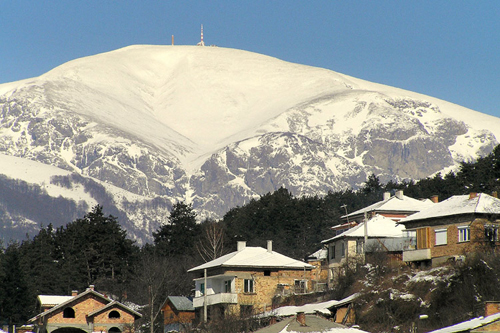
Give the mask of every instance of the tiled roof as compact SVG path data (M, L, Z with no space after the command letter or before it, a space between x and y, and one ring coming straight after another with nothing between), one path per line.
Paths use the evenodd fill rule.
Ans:
M193 302L188 298L184 296L169 296L168 299L175 308L176 310L181 311L194 311Z

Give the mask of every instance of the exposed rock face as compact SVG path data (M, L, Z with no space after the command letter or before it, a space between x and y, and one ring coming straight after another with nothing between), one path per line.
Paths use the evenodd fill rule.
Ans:
M40 162L116 187L136 196L132 201L117 197L112 205L139 238L148 239L150 233L165 217L172 203L181 200L191 201L202 217L220 217L231 208L283 186L296 195L323 195L329 191L360 186L372 172L383 181L422 178L491 152L497 142L495 128L500 130L500 120L432 98L348 77L334 72L282 62L276 59L241 51L225 49L145 47L128 48L71 62L61 66L37 79L0 89L0 153ZM16 220L24 219L18 213Z

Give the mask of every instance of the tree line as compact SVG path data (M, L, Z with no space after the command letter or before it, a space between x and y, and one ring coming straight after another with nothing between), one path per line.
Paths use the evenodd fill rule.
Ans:
M285 187L250 201L247 205L231 209L219 221L209 220L197 223L197 217L191 205L181 202L174 205L170 213L167 224L161 225L153 234L154 242L140 247L127 237L127 232L121 227L117 218L111 215L105 216L101 205L94 206L88 213L65 226L55 228L50 224L41 228L37 235L23 241L4 244L0 253L0 324L21 324L36 314L36 296L41 294L50 295L69 295L73 289L81 291L93 284L97 290L106 292L121 301L130 301L144 306L145 321L156 323L159 318L159 308L167 295L192 295L192 282L186 271L190 268L235 250L237 240L246 240L250 246L264 246L269 238L274 241L273 247L276 251L301 260L321 247L321 240L331 237L331 227L341 222L341 216L381 200L383 192L392 192L403 189L407 195L416 198L428 198L436 194L443 200L453 195L480 192L489 193L500 190L500 145L491 154L476 161L462 163L458 171L444 175L439 174L417 181L409 180L381 184L378 177L372 174L358 190L349 189L329 193L322 197L294 197ZM156 328L150 325L151 333Z

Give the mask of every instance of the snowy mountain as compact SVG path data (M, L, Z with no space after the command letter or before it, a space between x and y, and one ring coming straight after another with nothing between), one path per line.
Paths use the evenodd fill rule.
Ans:
M290 63L259 54L226 48L186 46L133 46L68 62L39 77L0 85L0 177L0 184L16 192L15 180L37 185L45 195L54 197L56 191L43 188L42 184L56 186L66 201L77 203L67 216L68 222L88 207L103 200L138 239L145 239L165 218L172 203L181 200L190 201L202 216L220 217L232 207L243 204L252 198L284 186L297 195L315 195L362 184L369 173L376 173L382 181L425 177L439 171L452 169L462 160L471 160L491 152L500 134L500 119L427 96L365 81L324 69ZM20 219L30 226L41 223L34 214L31 220L20 206L2 200L0 204L0 222L14 227ZM51 166L43 181L31 178L33 173ZM13 173L16 163L24 165L26 174ZM17 162L6 162L10 156L18 157ZM86 185L100 190L85 192Z

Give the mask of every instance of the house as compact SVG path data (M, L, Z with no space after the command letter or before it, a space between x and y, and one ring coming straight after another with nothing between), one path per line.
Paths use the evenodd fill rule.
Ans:
M195 314L192 300L186 297L182 296L168 296L167 299L163 305L161 310L163 314L164 322L164 332L175 331L181 332L184 330L190 329L192 323L195 318Z
M403 219L399 223L405 226L408 236L411 240L403 253L403 261L415 265L435 265L451 260L462 259L466 253L494 248L499 245L500 210L500 200L494 196L483 193L471 193L467 195L461 195L453 196L446 200L438 203L427 209Z
M104 295L95 291L93 286L91 286L81 293L73 292L73 296L51 296L41 295L38 297L39 307L43 312L32 318L28 322L34 324L34 332L39 333L71 333L81 331L89 333L98 332L116 333L125 332L132 332L135 320L141 318L141 314L119 302L110 299Z
M263 312L272 308L273 298L284 293L305 293L311 290L312 271L314 266L278 253L272 250L272 241L268 241L267 249L259 247L247 247L245 241L239 241L237 245L237 251L228 254L191 269L187 271L195 274L195 295L193 302L197 318L201 318L208 319L231 314L244 316Z
M332 300L316 303L312 303L296 306L282 306L263 313L258 316L260 318L270 318L279 319L294 316L298 313L303 313L307 315L321 315L326 318L330 318L335 323L351 325L355 324L355 314L353 308L353 304L358 295L359 294L353 294L341 300Z
M322 248L309 255L306 259L307 263L315 267L311 273L313 278L312 281L312 290L315 292L327 291L328 266L328 251L326 248Z
M486 302L485 311L485 316L480 317L476 318L430 332L428 333L462 333L493 332L500 332L500 302Z
M376 214L366 222L364 222L342 233L322 242L328 250L328 264L329 270L328 283L330 287L333 284L336 277L342 274L342 269L346 263L365 263L367 256L376 252L383 251L395 258L402 253L404 242L403 236L404 226L398 226L392 219Z

